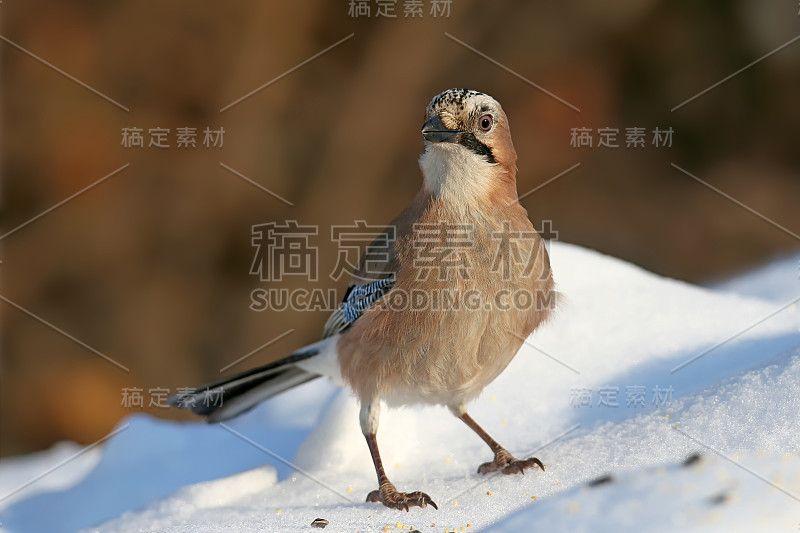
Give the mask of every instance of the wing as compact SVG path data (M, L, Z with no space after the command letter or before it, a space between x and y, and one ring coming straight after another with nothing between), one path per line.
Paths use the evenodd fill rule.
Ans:
M391 291L400 268L400 248L409 248L413 233L414 222L430 207L430 194L423 188L410 203L383 231L367 248L360 259L358 269L353 276L342 303L331 315L324 328L323 338L345 332L370 307Z
M396 281L391 277L360 285L351 285L348 289L342 302L339 306L331 315L326 323L323 334L323 338L342 333L349 329L356 320L369 308L376 302L390 291Z
M397 238L397 226L393 223L386 228L368 247L360 259L358 269L353 275L342 302L329 318L324 327L323 338L342 333L349 329L356 320L371 306L390 291L394 285L397 262L396 246Z

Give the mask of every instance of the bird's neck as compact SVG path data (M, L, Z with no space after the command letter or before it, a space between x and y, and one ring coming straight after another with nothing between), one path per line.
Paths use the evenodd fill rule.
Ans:
M479 208L501 200L513 201L516 197L515 169L507 169L503 165L489 162L483 157L458 146L441 143L426 148L419 161L424 179L424 187L435 198L441 199L453 207L462 209Z

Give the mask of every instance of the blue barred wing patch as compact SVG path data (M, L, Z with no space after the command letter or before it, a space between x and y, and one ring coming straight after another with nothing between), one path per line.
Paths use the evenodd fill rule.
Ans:
M342 333L348 329L368 308L391 290L395 282L394 276L362 285L354 285L350 287L344 297L342 302L331 315L325 325L323 333L323 338Z
M390 290L394 284L394 279L387 278L364 285L357 285L352 287L348 292L344 300L341 305L344 318L349 325L356 321L364 312L367 309Z

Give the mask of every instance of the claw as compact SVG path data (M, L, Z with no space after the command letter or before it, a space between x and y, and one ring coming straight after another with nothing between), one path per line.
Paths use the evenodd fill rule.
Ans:
M437 504L425 493L418 491L407 493L399 492L391 485L387 485L378 490L374 490L367 495L366 502L381 502L384 506L395 509L409 511L411 506L415 506L424 508L430 505L438 510Z
M477 472L481 474L486 474L501 470L505 475L516 474L524 474L524 470L528 468L537 467L544 471L545 467L539 459L534 457L526 460L519 460L507 453L505 454L498 454L493 461L481 464Z

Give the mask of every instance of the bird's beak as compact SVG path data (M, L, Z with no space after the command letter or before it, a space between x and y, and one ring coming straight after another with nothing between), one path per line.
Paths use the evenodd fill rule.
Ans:
M431 142L446 142L457 143L459 139L459 135L466 132L463 130L458 130L448 129L443 123L438 115L431 118L425 122L422 128L422 133L425 140Z

